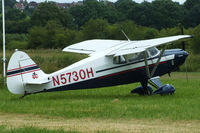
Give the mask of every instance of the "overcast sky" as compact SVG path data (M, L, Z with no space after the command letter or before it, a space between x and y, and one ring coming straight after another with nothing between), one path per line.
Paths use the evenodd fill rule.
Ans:
M55 1L61 3L70 3L74 1L75 2L80 1L82 0L47 0L49 1ZM181 4L182 4L187 0L172 0L178 2ZM32 1L41 2L47 1L45 0L27 0L28 2ZM137 2L140 3L144 1L144 0L132 0ZM115 2L118 0L110 0L109 1ZM145 1L149 1L150 2L154 0L146 0ZM16 0L18 1L20 0Z

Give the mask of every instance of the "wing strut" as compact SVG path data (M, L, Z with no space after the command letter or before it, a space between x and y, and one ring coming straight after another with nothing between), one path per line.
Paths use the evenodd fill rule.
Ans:
M147 55L147 51L146 50L143 52L144 56L145 65L147 77L150 79L152 78L158 66L163 55L166 48L166 47L165 45L161 52L159 58L158 58L156 63L152 71L151 70L151 74L150 72L148 64Z
M166 48L166 45L165 45L161 52L161 53L152 71L150 77L151 78L154 74L158 66L162 56L163 56L164 52Z

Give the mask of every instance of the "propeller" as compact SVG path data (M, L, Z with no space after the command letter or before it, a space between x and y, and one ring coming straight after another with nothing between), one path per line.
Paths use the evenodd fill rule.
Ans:
M186 51L185 50L185 42L183 41L181 42L182 46L182 50ZM180 26L181 34L182 35L184 35L184 30L182 25Z
M188 82L188 77L187 64L187 57L186 60L184 64L185 71L186 73L186 78ZM184 28L181 24L180 27L181 35L184 35ZM181 42L182 48L182 50L186 51L185 50L185 41L183 41Z

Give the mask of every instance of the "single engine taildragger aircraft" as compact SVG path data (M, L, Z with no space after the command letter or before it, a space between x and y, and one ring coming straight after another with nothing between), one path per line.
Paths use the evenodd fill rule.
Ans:
M141 95L160 94L173 94L175 90L173 86L168 84L163 86L159 76L169 73L176 69L185 62L185 60L188 55L186 51L179 49L164 50L166 45L178 40L186 39L192 37L189 35L179 35L177 36L168 37L146 40L136 41L124 40L126 41L118 40L104 40L98 39L85 41L71 45L63 49L63 51L68 52L80 53L89 55L89 57L75 63L65 68L50 74L45 74L27 54L21 51L16 51L11 57L8 65L7 76L7 85L10 92L14 94L24 94L24 96L35 93L59 91L80 89L95 88L140 82L141 86L131 91L133 93L137 93ZM164 44L164 47L160 52L156 47ZM157 89L153 92L152 86Z

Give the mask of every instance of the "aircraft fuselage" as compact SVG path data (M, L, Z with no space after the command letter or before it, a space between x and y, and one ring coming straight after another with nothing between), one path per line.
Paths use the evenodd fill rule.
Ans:
M95 56L95 58L89 57L61 70L51 74L49 77L52 81L48 84L49 88L40 91L48 92L53 91L71 90L80 89L98 88L100 87L113 86L123 84L133 83L137 82L141 82L148 79L146 72L145 67L144 59L133 62L131 62L120 64L113 64L113 58L111 57L99 56ZM188 55L185 51L178 49L174 49L172 50L167 50L165 51L153 76L153 77L157 76L161 76L167 73L169 73L176 69L183 64L185 60ZM158 59L158 56L148 59L148 64L150 72L151 72Z

